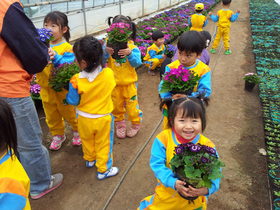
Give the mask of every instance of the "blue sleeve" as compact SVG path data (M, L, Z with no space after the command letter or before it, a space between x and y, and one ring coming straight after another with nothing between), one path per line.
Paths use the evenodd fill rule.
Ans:
M104 56L103 57L103 63L105 64L109 58L110 56L111 55L106 52L106 41L105 41L102 47Z
M160 94L160 96L163 100L167 98L171 98L172 96L172 94L168 91L169 92L161 93ZM159 85L159 93L161 89L161 88L163 81L163 79L162 79ZM166 68L165 73L170 72L170 69L167 65Z
M239 13L235 13L237 14L233 14L230 19L231 22L235 22L237 19L239 15Z
M196 97L200 94L198 93L202 93L206 92L205 97L210 97L211 91L211 71L208 72L202 76L200 80L199 81L197 88L197 91L192 93L191 95L192 97Z
M141 54L140 49L139 51L138 47L135 47L132 51L130 55L128 56L127 57L130 64L133 68L135 68L141 65L142 65Z
M35 27L31 21L26 15L22 7L18 1L10 5L3 19L1 17L2 25L2 30L0 31L0 35L3 40L8 46L16 57L19 59L22 64L24 69L30 74L38 73L42 71L48 63L49 59L48 48L40 39L40 37Z
M62 55L59 55L57 52L55 56L54 55L53 65L54 63L54 67L58 67L60 64L69 63L73 62L75 59L75 54L70 52L66 52Z
M0 209L3 210L20 209L24 209L26 205L27 199L24 197L20 195L12 193L1 193L0 196Z
M213 21L216 22L219 20L219 16L217 15L212 15L210 16Z
M151 50L150 49L149 54L151 58L152 59L157 58L158 59L162 59L163 57L163 55L157 55L155 50Z
M69 84L69 91L66 96L66 99L69 104L77 106L78 104L79 106L80 100L80 94L78 94L78 90L76 89L72 86L71 81Z
M175 190L175 183L177 179L174 174L172 170L170 168L166 167L166 148L158 138L155 138L151 151L150 166L156 177L165 187L169 187Z
M215 180L211 180L212 182L212 187L210 188L208 188L209 193L206 195L207 197L212 194L216 192L219 188L220 183L221 179L221 178ZM217 149L215 148L214 148L215 150ZM220 169L221 171L221 168Z
M189 27L192 27L191 20L191 15L188 20Z
M208 24L208 20L206 19L203 26L204 27Z

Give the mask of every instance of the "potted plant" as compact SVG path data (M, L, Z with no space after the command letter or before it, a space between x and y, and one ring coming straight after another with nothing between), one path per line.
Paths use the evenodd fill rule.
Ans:
M202 186L209 188L213 187L212 186L212 180L218 179L224 177L219 167L224 167L225 165L219 158L216 153L216 150L210 147L203 145L199 144L188 143L180 144L174 150L175 156L171 159L170 163L172 170L178 175L179 179L184 181L187 183L184 187L188 187L188 185L198 188ZM198 197L184 197L185 199L190 200L194 200Z
M185 68L181 65L176 69L176 68L170 70L170 72L166 72L163 76L163 82L161 88L160 93L164 93L169 91L173 94L179 93L187 95L189 95L192 93L193 89L197 84L201 77L197 74L196 75L191 71Z
M257 74L253 73L247 73L243 78L244 81L245 79L245 90L250 91L252 91L255 85L260 83L261 81L261 79Z
M61 92L63 89L69 90L69 84L70 80L73 76L74 75L80 72L80 69L76 63L77 62L73 62L71 63L65 63L60 65L52 70L50 74L49 81L49 86L51 86L51 88L57 92Z
M48 47L50 47L50 40L51 42L54 38L53 34L52 36L52 32L51 30L47 28L48 29L44 28L37 28L37 31L40 37L40 40Z
M114 49L114 53L112 54L112 58L116 60L121 60L121 58L118 54L118 51L121 49L126 49L127 47L127 43L132 32L130 29L130 24L125 23L121 22L117 22L119 23L114 23L107 29L108 37L107 42L107 46L112 48Z
M175 48L175 46L171 44L167 44L169 45L166 45L165 54L168 58L172 58L174 54Z

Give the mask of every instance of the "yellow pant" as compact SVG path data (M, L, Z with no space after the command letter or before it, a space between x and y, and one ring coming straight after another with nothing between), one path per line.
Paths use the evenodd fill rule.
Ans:
M103 173L112 167L113 163L113 155L112 151L113 147L113 134L114 124L113 117L111 114L106 116L98 118L87 118L79 115L78 120L78 129L82 143L83 153L84 153L83 158L88 161L92 161L97 160L96 165L98 172Z
M114 108L113 112L111 113L114 115L115 119L116 122L124 120L126 111L127 110L128 117L132 124L141 124L142 122L142 112L139 108L138 101L137 92L137 88L136 83L131 83L133 84L125 85L117 85L114 89L112 93L112 97Z
M216 32L215 37L212 48L215 49L217 48L222 37L223 37L224 46L225 50L229 50L230 48L230 43L229 45L230 41L229 36L230 29L228 26L227 28L217 27L217 31Z
M152 62L152 66L151 64L145 64L150 70L154 70L156 67L160 67L162 63L164 60L165 59L159 59L155 58L153 59L149 59L148 62Z
M72 126L73 130L78 130L78 124L76 115L75 106L69 105L64 105L62 100L66 99L66 95L68 91L63 89L63 91L61 92L56 92L50 88L48 88L42 87L40 93L44 110L46 117L46 122L52 135L63 135L65 127L64 123L64 119Z

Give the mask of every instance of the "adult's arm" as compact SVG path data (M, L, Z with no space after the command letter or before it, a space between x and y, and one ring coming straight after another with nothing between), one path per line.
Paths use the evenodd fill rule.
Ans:
M48 48L42 41L41 43L40 37L35 27L29 18L25 14L23 8L18 0L1 0L0 3L1 11L5 11L5 14L0 15L0 35L1 37L15 55L21 62L25 70L30 74L34 74L42 71L47 64L49 60Z

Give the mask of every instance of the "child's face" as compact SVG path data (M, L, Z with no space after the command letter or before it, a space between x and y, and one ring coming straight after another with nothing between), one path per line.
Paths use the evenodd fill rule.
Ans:
M51 41L55 43L61 41L62 41L63 34L67 32L67 27L63 27L65 28L62 30L61 30L60 26L56 24L51 22L48 22L44 24L44 28L48 28L51 29L52 33L54 37L55 38Z
M187 140L190 140L194 138L201 132L202 128L202 122L200 118L184 117L182 117L183 111L183 109L179 109L174 119L174 128L177 133L182 137Z
M200 58L201 54L197 55L197 53L190 53L192 52L187 53L184 51L182 51L178 50L178 59L181 65L183 65L185 67L189 67L193 65L196 61L196 59Z
M153 42L158 46L156 47L160 47L164 44L165 40L164 37L160 38L159 38L155 41Z

